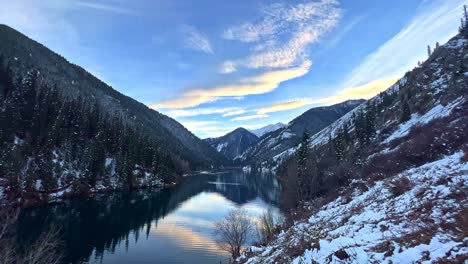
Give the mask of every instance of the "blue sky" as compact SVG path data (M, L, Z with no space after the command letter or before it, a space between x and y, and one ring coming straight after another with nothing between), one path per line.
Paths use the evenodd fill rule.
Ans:
M219 136L237 127L256 128L272 123L289 121L311 107L334 104L349 99L368 98L389 86L426 56L426 46L446 41L457 32L464 0L394 0L390 1L356 0L248 0L230 1L208 0L193 1L181 0L138 0L134 1L116 0L0 0L0 22L11 26L66 57L70 61L80 65L121 92L132 97L161 112L175 118L200 137Z

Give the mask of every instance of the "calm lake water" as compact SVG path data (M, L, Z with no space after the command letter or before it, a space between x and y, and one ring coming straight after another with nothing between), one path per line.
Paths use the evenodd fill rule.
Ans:
M162 191L141 191L130 193L117 193L101 195L91 198L84 198L69 200L63 203L38 207L24 210L20 217L18 229L18 243L24 246L35 239L45 226L52 224L60 227L65 250L65 263L218 263L222 260L225 264L229 255L218 249L213 238L213 223L222 218L233 208L244 208L254 217L259 217L270 207L276 214L280 214L277 208L279 185L273 175L252 175L237 170L214 174L204 174L187 177L182 184Z

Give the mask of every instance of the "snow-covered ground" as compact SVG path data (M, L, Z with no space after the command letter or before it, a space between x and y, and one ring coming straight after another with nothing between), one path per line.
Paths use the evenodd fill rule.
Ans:
M277 239L267 246L250 248L240 259L247 263L314 263L313 261L320 263L431 263L440 259L460 261L468 256L468 238L463 235L467 233L466 218L468 203L466 192L468 185L468 163L463 158L464 153L458 152L440 160L407 170L396 176L370 184L355 180L348 188L349 194L344 193L336 199L324 205L308 219L297 223L287 230L280 233Z
M400 124L396 131L391 134L383 143L387 143L397 138L405 136L410 130L410 129L416 125L421 125L429 123L433 119L447 116L451 113L453 109L464 102L464 99L461 97L446 106L442 106L440 103L423 115L413 114L411 117L411 119L404 123Z

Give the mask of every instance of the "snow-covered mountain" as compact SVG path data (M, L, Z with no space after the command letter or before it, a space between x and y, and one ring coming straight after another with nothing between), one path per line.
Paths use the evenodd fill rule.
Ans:
M304 132L311 134L318 132L338 119L365 101L363 100L350 100L345 102L330 106L318 107L312 108L297 117L281 128L265 134L261 138L259 142L247 150L243 155L238 158L242 164L252 166L259 168L273 168L280 164L283 159L287 157L287 153L292 151L299 143Z
M259 138L268 133L279 129L284 127L286 125L280 122L279 122L275 124L271 124L257 129L254 129L248 130L257 136Z
M257 143L259 139L256 135L245 129L241 127L223 136L215 138L208 138L204 141L208 143L220 153L230 160L233 160L242 155L246 149Z
M305 198L293 214L296 218L293 225L284 229L270 242L262 246L249 248L239 260L240 263L451 263L465 263L468 258L466 231L468 200L468 83L468 27L466 24L459 34L440 47L436 48L426 61L406 74L390 88L361 105L312 136L305 175L302 190L315 190L309 195L301 193ZM296 179L297 158L291 157L279 168L279 176L286 183L283 187L285 195L297 193L298 186L290 179ZM287 154L294 154L294 149Z

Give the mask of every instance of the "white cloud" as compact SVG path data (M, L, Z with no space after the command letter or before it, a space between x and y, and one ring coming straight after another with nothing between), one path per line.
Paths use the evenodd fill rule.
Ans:
M307 49L309 45L315 42L328 31L336 25L341 15L341 11L338 7L338 2L333 0L323 0L316 2L311 2L294 5L280 4L273 4L262 9L260 18L253 22L247 22L238 26L232 27L224 32L223 37L227 39L245 42L255 42L257 43L253 50L255 52L245 58L229 61L233 68L240 66L257 69L260 68L279 68L290 67L298 64L308 58ZM283 45L279 45L277 39L280 37L285 40Z
M185 25L182 27L182 31L185 35L185 44L184 42L185 47L191 49L201 51L205 53L213 54L214 53L210 42L206 36L202 33L198 31L195 27L189 25Z
M231 73L235 71L236 71L235 63L231 61L225 61L221 66L220 73L226 74Z
M256 119L270 117L266 114L253 114L255 115L250 115L237 117L230 120L231 121L242 121L254 119Z
M393 76L401 76L407 71L415 66L418 60L423 60L427 57L426 48L428 44L432 46L437 42L444 43L451 37L456 34L462 9L462 5L467 3L465 0L436 0L434 1L425 1L413 19L397 34L371 54L357 67L350 73L343 87L356 86L377 79L384 79Z
M100 11L116 13L121 14L125 14L136 15L139 13L135 11L127 8L119 7L115 5L109 5L100 3L92 2L76 1L78 2L74 2L75 5L79 7L83 7L92 9Z
M230 111L222 115L224 117L239 115L243 114L247 112L245 109L242 109L238 110Z

